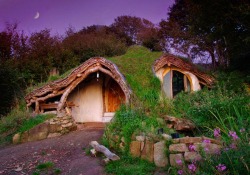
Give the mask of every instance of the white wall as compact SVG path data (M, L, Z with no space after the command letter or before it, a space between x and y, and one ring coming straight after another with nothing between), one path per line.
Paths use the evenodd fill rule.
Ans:
M86 84L84 81L73 90L70 94L68 98L68 101L73 101L75 105L79 106L77 107L73 107L72 110L72 115L76 122L102 122L103 112L103 106L102 85L102 81L100 78L98 82L96 81L98 80L94 79L92 81Z

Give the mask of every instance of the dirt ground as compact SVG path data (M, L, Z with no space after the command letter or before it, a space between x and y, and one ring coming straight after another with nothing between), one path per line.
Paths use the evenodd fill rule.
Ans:
M36 170L37 165L49 161L54 163L54 167L48 170L40 172L40 174L55 174L55 169L61 169L61 174L80 175L100 175L104 174L104 168L101 164L101 158L93 157L86 155L84 149L89 147L89 142L94 140L98 141L101 137L103 133L103 128L85 128L59 137L47 139L39 141L34 142L30 142L17 145L12 145L4 148L0 148L0 174L9 175L33 174Z

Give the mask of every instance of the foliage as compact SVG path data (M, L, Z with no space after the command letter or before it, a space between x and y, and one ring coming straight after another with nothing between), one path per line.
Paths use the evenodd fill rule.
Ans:
M214 118L213 114L219 115L225 119L229 115L233 117L237 117L237 113L234 109L234 107L238 109L243 113L245 118L243 119L244 121L248 115L249 117L249 108L247 107L249 103L249 96L246 91L246 89L243 83L244 79L239 75L235 74L237 73L226 74L223 73L218 76L216 85L211 90L207 89L193 93L189 94L183 93L178 94L174 100L174 110L171 112L175 115L191 119L196 125L199 129L206 130L206 127L212 128L217 127L218 122Z
M164 125L164 121L159 117L166 114L166 111L172 108L171 102L167 100L161 98L161 88L160 81L152 74L151 69L154 60L162 54L158 52L152 52L147 49L143 47L137 46L133 46L128 49L127 54L109 59L116 63L119 68L125 75L126 79L131 87L133 94L131 98L131 106L123 107L118 111L116 113L115 117L111 123L107 127L105 131L105 139L103 140L106 145L114 146L118 150L120 149L117 141L113 141L113 137L119 136L119 139L124 138L125 142L125 148L123 151L124 155L128 155L129 146L131 139L132 134L139 134L150 135L154 137L160 137L157 134L157 129L164 128L165 132L168 132L168 128Z
M199 56L206 57L208 55L214 67L218 66L226 67L230 66L239 69L243 69L247 72L249 65L247 59L249 59L249 29L250 25L249 20L250 16L249 14L250 4L248 0L235 1L223 0L219 1L213 0L214 1L208 0L199 1L191 0L176 0L174 5L170 9L168 20L164 21L160 22L162 38L163 36L166 40L166 45L168 45L175 48L177 52L187 54L190 58Z
M25 87L19 86L24 82L22 77L20 75L20 71L19 73L17 69L12 69L12 66L8 63L0 63L0 68L1 66L0 73L0 100L0 119L2 115L6 115L10 110L10 109L16 105L17 100L21 95L22 97L22 89Z
M49 161L42 163L37 165L36 167L36 171L32 173L34 174L32 175L39 175L40 173L45 174L43 173L48 174L61 174L61 170L57 168L55 168L55 166L53 162Z
M15 108L12 109L10 113L9 113L4 117L1 118L0 123L0 143L2 144L6 144L10 142L11 142L12 137L15 133L19 132L23 132L44 121L47 119L52 117L52 115L45 115L41 116L39 115L36 117L31 117L29 112L26 110L26 106L24 101L19 101Z
M125 157L121 157L121 160L115 161L110 162L107 166L106 164L105 171L108 173L112 174L127 175L127 174L132 175L144 175L153 174L153 173L155 169L155 165L152 163L147 162L149 161L138 159L140 158L132 158L129 156L123 156Z
M33 118L29 118L29 119L24 121L18 130L18 132L23 132L28 130L41 123L50 118L54 117L54 115L52 114L48 114L46 115L38 115Z
M29 118L29 113L26 111L24 102L20 102L16 107L12 109L10 113L6 116L1 118L0 123L0 136L1 134L0 140L1 138L0 142L3 143L10 141L11 138L13 134L17 132L22 123Z
M158 29L153 23L146 19L133 16L128 16L124 15L126 16L120 16L116 18L110 28L118 37L124 39L126 42L128 46L135 44L140 44L154 51L159 51L161 50L160 39L159 34L158 36L159 31Z
M178 171L182 171L188 174L204 174L208 175L219 174L232 174L236 175L245 174L249 174L250 170L249 167L250 161L249 152L250 154L249 135L250 132L249 127L249 113L240 113L240 108L234 108L236 115L230 115L222 116L214 114L213 116L215 121L217 124L215 129L209 128L210 130L214 131L214 137L221 140L223 142L223 146L221 151L218 150L218 153L213 155L206 153L206 149L199 151L203 158L203 161L193 162L193 164L196 168L195 172L191 173L187 163L181 168L173 169L171 174L177 174ZM210 143L210 142L207 143L208 148Z

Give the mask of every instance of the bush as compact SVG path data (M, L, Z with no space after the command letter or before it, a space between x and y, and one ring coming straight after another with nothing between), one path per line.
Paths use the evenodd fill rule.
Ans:
M231 117L235 118L237 114L234 108L238 109L245 110L246 116L249 115L248 105L250 101L249 95L247 94L243 81L242 77L233 73L228 76L225 74L220 74L217 80L215 87L210 90L208 89L204 89L200 91L189 94L185 93L181 93L177 95L173 102L174 104L174 110L171 112L175 115L191 119L196 125L201 130L205 131L207 127L212 128L217 127L217 122L215 119L213 114L218 115L225 119L227 115L231 115Z

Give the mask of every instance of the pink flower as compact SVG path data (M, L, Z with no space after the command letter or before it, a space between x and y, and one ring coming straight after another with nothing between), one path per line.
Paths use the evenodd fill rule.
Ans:
M195 151L195 146L192 144L191 143L188 147L189 151Z
M211 140L207 139L205 139L204 138L203 143L211 143Z
M216 128L215 130L214 128L214 137L217 138L221 136L220 133L220 128Z
M191 163L193 164L189 164L188 167L188 168L191 172L195 172L197 168L195 165L196 164Z
M226 166L223 164L218 164L220 165L216 166L216 169L220 172L224 172L222 171L226 170Z
M232 137L233 140L237 140L239 138L236 133L237 132L231 131L229 131L229 136Z
M181 175L185 172L183 170L178 170L178 175Z
M233 149L237 149L237 148L236 144L232 143L231 145L230 143L230 148Z
M176 162L178 165L182 165L182 160L176 160Z

